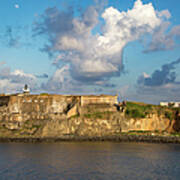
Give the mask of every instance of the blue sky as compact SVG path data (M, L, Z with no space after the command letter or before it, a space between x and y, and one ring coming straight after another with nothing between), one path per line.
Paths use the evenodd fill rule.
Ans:
M139 0L111 0L107 1L97 0L65 0L1 0L0 13L1 20L0 29L0 93L12 93L19 92L23 87L25 83L29 84L32 93L36 93L45 92L63 94L119 94L121 99L130 100L143 101L149 103L157 103L160 101L180 101L180 64L179 60L180 56L180 17L178 12L180 7L180 2L177 0Z

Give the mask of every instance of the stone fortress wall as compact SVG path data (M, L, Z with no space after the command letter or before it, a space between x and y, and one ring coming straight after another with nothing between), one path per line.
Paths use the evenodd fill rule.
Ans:
M82 112L80 109L81 106L87 106L92 104L96 104L102 105L100 104L105 104L109 107L105 109L108 110L112 110L112 106L116 103L117 103L117 96L109 96L105 95L93 96L88 95L86 96L82 96L62 95L38 95L18 94L20 95L0 96L0 120L6 119L7 120L18 120L19 118L20 122L22 118L26 118L29 117L29 119L41 117L41 119L45 119L51 115L54 114L64 116L62 115L66 115L68 118Z
M71 96L67 97L69 96L53 95L44 96L38 95L22 95L20 96L10 96L9 104L8 105L10 114L11 113L19 113L21 114L34 112L35 113L63 113L68 104L72 103L73 99L73 97ZM77 98L78 100L78 97Z
M0 136L20 136L51 137L67 137L67 135L80 136L104 136L136 130L155 131L157 130L162 131L166 130L174 124L168 119L163 117L159 117L157 114L153 114L146 118L138 119L126 118L124 113L118 111L116 106L118 103L117 96L100 95L85 95L81 96L61 95L38 95L20 94L18 95L0 96Z
M23 113L32 112L53 113L63 113L69 104L69 106L73 106L73 104L77 103L81 106L85 106L93 104L101 104L112 105L118 104L117 99L117 94L116 96L104 95L96 95L98 96L92 95L77 96L69 95L28 95L20 94L18 95L4 96L0 96L0 107L4 105L7 106L9 114L10 113Z
M115 96L109 95L101 95L97 96L93 95L85 95L87 96L82 96L80 97L81 101L81 105L83 106L91 104L107 104L111 105L118 104L117 98L119 97L116 95Z

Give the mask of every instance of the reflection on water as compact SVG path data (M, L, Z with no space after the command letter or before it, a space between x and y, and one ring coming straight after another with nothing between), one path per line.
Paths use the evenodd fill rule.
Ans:
M76 142L72 143L68 142L66 143L32 144L19 144L15 143L9 144L0 144L0 179L16 179L20 180L22 179L31 180L36 179L41 180L48 179L81 180L96 179L100 180L121 179L136 180L151 179L155 180L158 179L175 179L179 180L180 176L180 145L166 144L156 144L134 143L113 143L107 142L99 143L95 142L91 143L86 142L78 143Z

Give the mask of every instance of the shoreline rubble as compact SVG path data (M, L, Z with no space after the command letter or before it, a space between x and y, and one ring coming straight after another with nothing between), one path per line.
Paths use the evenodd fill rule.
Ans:
M169 143L180 144L180 137L172 136L159 136L141 135L121 135L119 136L111 136L93 137L83 137L78 136L70 137L15 137L17 138L1 137L0 139L0 143L10 143L14 142L21 143L47 143L66 142L102 142L106 141L115 142L135 142L140 143L138 142L147 143Z

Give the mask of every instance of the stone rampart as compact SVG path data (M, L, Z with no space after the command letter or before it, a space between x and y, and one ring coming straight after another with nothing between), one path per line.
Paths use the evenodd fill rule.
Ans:
M51 114L67 115L68 118L82 112L81 110L81 106L85 106L92 104L100 105L104 104L106 105L106 109L107 111L112 109L113 105L117 100L116 96L107 96L103 95L99 96L82 96L60 95L38 95L18 94L20 95L2 96L0 98L0 111L3 111L3 116L1 113L1 119L18 119L17 116L20 119L24 119L24 117L28 117L33 119L33 117L37 116L41 116L41 120L45 118Z
M77 136L98 137L111 135L115 135L119 133L133 131L165 131L172 130L173 126L176 122L171 120L164 116L160 116L156 113L149 114L148 118L128 118L125 116L125 112L117 111L115 104L117 103L117 96L107 96L103 95L99 96L86 96L52 95L13 95L7 96L0 97L0 137L23 137L62 137Z
M76 101L80 101L80 97L76 96L71 96L53 95L17 95L13 96L8 96L8 103L2 105L1 107L5 105L6 107L7 105L8 113L12 114L14 113L18 114L35 113L64 113L68 107ZM0 104L1 102L1 96L0 98Z

